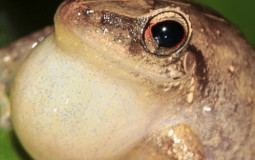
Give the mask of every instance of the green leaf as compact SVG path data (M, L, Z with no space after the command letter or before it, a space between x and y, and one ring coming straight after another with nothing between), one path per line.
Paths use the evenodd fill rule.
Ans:
M0 159L3 160L29 160L31 159L26 153L19 143L19 142L16 137L13 131L8 131L0 127Z

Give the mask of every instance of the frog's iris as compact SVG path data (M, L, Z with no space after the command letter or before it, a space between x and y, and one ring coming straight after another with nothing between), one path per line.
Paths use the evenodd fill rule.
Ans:
M167 20L169 21L165 21L158 23L151 28L151 31L154 38L160 47L173 47L177 45L183 40L184 34L185 34L184 29L181 24L177 22L172 20Z

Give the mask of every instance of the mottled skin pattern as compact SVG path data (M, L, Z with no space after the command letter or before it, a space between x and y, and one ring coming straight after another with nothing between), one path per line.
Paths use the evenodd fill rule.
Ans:
M238 30L220 17L199 6L181 1L154 0L148 1L139 0L133 1L123 0L101 1L67 0L59 8L55 17L55 32L50 36L28 57L14 81L14 86L12 90L12 109L11 113L14 128L27 151L36 159L92 159L169 160L254 160L255 154L255 81L255 53L253 49L242 37ZM84 125L86 129L79 131L87 133L86 126L92 122L88 119L81 119L79 114L88 113L79 108L72 109L72 105L76 107L75 102L68 98L68 102L72 102L69 107L70 115L80 117L78 119L68 117L73 121L66 120L67 116L59 114L57 118L52 118L46 107L59 103L58 97L65 98L65 93L61 95L48 96L49 92L55 92L56 85L48 88L42 82L49 84L52 80L38 70L29 68L34 68L38 63L44 68L47 61L57 64L54 59L60 59L67 67L64 72L69 80L74 74L69 74L68 70L74 73L78 70L67 62L67 59L81 64L83 70L92 66L91 72L97 77L97 73L108 81L116 83L117 87L111 83L110 87L116 87L117 96L123 87L129 91L131 96L127 92L123 93L125 104L132 104L132 96L139 97L134 100L134 107L138 102L137 114L128 111L133 105L123 107L126 113L118 117L111 111L115 116L112 121L104 117L101 118L100 125L110 121L110 126L116 126L101 134L101 128L93 127L97 136L90 138L96 142L89 147L86 143L87 139L83 139L84 135L75 129ZM191 23L189 41L179 53L165 56L159 56L149 53L144 41L145 26L151 18L163 12L174 12L185 14L182 18ZM75 78L81 89L78 95L79 86L77 87L77 96L86 99L87 92L82 96L84 78ZM49 59L45 62L44 57L36 59L37 55L43 56L42 48L51 51L45 51L46 57L51 57L55 52L57 58ZM100 96L101 91L96 91L93 95L98 102L104 104ZM28 90L31 80L38 81L39 85L30 84L39 91ZM31 100L25 94L29 92L37 96ZM127 121L123 120L121 116L132 117ZM58 73L54 74L52 79L58 79ZM67 129L59 127L59 125L68 125ZM89 81L89 86L98 84ZM62 121L58 123L58 117L63 117ZM120 138L117 143L112 137ZM28 73L36 73L35 78ZM123 125L116 125L117 120ZM41 110L37 105L46 108ZM52 106L51 111L57 112ZM129 128L134 125L134 130ZM32 103L35 107L29 107ZM81 126L77 121L81 120ZM72 96L76 93L71 91ZM37 97L42 94L43 98ZM117 106L122 103L116 102ZM90 111L89 115L95 113ZM44 87L52 90L48 91ZM47 99L52 97L52 101ZM68 137L74 135L78 137Z

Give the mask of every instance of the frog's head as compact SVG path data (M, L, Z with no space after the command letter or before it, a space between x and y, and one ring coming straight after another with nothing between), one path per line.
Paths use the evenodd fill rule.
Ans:
M185 135L188 149L194 155L200 154L209 159L220 157L227 159L239 154L243 151L249 151L251 142L239 152L224 146L234 146L238 149L248 139L246 135L255 135L245 124L251 124L253 105L254 87L255 70L251 67L255 60L254 55L246 53L253 52L251 47L239 36L239 32L222 18L198 6L181 1L146 0L109 0L101 1L67 0L59 8L55 17L55 33L49 37L41 44L31 54L21 68L15 80L12 94L13 114L14 126L22 142L28 151L37 159L114 159L118 158L127 159L126 155L149 155L148 150L160 155L168 151L158 145L158 141L153 142L153 136L164 144L167 140L165 133L170 133L171 127L181 124L189 127L176 127L178 135ZM188 154L178 150L177 155Z
M154 85L168 91L173 91L176 97L176 88L184 88L183 93L195 87L200 92L199 96L203 97L204 92L210 80L218 80L218 74L225 78L232 79L231 71L236 70L235 65L242 66L244 56L238 53L245 49L251 50L250 46L240 48L240 42L246 44L245 40L232 41L240 36L240 32L212 10L180 0L169 1L155 0L143 1L145 0L133 1L126 0L114 1L109 0L101 1L78 1L70 0L63 3L59 8L55 16L56 38L57 44L73 53L74 48L69 46L75 46L75 52L90 57L93 63L99 63L103 66L108 67L117 68L134 78L136 82L140 80L154 87ZM207 88L208 93L212 89ZM242 56L241 60L238 56Z
M188 52L187 48L192 32L192 28L189 16L177 6L172 3L163 7L160 4L156 5L151 1L140 1L136 3L132 1L94 1L90 2L84 1L67 1L61 5L55 17L56 35L58 44L65 48L70 49L70 46L76 46L78 52L91 57L97 57L97 62L100 58L103 61L111 61L111 65L121 69L132 74L151 81L166 82L170 82L181 79L187 75L193 67L194 61Z

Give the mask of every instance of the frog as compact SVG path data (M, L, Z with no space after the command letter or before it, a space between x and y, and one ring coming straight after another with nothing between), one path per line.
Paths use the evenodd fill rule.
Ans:
M11 47L0 50L1 60L1 126L12 126L16 133L21 143L32 158L40 160L66 160L70 159L105 160L207 160L239 159L253 160L255 156L255 106L253 98L255 97L255 52L251 45L245 40L238 29L212 10L191 2L182 0L92 0L65 0L58 8L54 18L54 28L50 27L27 38L14 43Z

